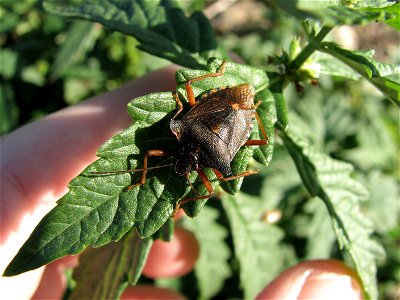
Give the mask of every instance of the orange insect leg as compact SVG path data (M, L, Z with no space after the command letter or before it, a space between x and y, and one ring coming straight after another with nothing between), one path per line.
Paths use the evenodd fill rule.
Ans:
M187 94L188 99L190 106L194 106L196 104L196 100L194 94L192 86L192 83L195 82L203 80L207 78L214 77L218 77L224 75L226 62L225 59L219 68L218 68L217 72L208 74L191 79L186 82L185 87Z
M148 161L148 157L157 157L168 156L170 155L167 151L163 150L148 150L144 157L143 161L143 165L142 172L139 182L136 183L127 187L127 190L131 190L133 188L137 186L143 185L145 183L148 167L147 168Z
M208 192L208 195L202 196L198 196L194 197L186 198L178 202L176 206L172 215L173 218L177 212L181 206L181 205L189 202L198 200L207 199L211 197L214 192L214 191L209 180L203 170L199 169L197 170L196 170L202 182L206 188ZM192 188L193 190L193 186L190 184Z

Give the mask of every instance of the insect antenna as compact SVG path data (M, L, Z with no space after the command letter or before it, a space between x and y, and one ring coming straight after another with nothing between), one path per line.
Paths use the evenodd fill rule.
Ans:
M138 168L136 169L120 170L105 172L92 172L94 171L89 172L90 174L97 175L113 175L120 174L137 172L141 172L145 170L144 168ZM173 166L175 164L171 163L170 164L166 164L152 167L147 167L146 170L151 170L156 169Z

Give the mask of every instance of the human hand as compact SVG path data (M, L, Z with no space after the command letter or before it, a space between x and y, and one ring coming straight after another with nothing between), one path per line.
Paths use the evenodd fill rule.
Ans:
M2 138L2 149L1 172L2 181L1 194L1 242L0 265L3 270L29 235L33 228L46 213L54 206L57 199L67 192L67 183L80 173L85 167L96 159L95 153L99 146L109 138L129 125L132 121L126 111L126 104L133 98L153 92L162 91L170 91L175 89L174 75L175 67L170 67L131 82L117 90L93 98L50 115L42 120L27 125ZM76 257L67 257L42 268L14 277L0 279L1 299L27 299L32 297L36 299L60 299L65 288L64 269L76 265ZM176 276L182 275L182 270L178 269L166 274L165 269L171 271L170 265L184 257L190 257L183 265L187 273L194 265L193 247L188 247L188 239L179 238L179 230L176 237L172 243L159 242L153 245L144 273L151 277ZM298 269L290 269L273 282L259 295L259 299L282 297L286 295L313 295L299 293L304 290L312 291L314 287L321 287L321 281L316 280L318 274L324 274L324 260L312 265L303 265ZM183 296L167 290L147 286L128 288L122 297L129 298L144 296L178 298ZM339 280L330 289L328 279L328 290L335 294L338 290L348 291L349 284ZM339 274L340 278L331 275L330 279L344 278L342 274L343 268L330 268L330 274ZM170 260L166 261L165 250L180 254L176 256L170 256ZM160 260L160 255L167 263L163 266L151 263ZM305 276L312 274L316 276Z
M1 241L0 266L3 271L7 265L40 220L50 209L54 207L58 199L67 192L68 182L79 174L85 167L96 159L96 151L102 143L118 132L129 126L132 121L126 110L126 104L133 98L153 92L174 90L176 86L174 79L175 67L169 67L133 81L114 91L92 98L77 105L66 108L50 115L41 120L28 124L1 138L1 190L0 213ZM13 277L0 279L1 299L29 299L39 284L43 268ZM48 265L46 278L53 281L45 286L48 298L60 298L65 284L61 278L62 269L67 265L72 265L74 260L68 259Z

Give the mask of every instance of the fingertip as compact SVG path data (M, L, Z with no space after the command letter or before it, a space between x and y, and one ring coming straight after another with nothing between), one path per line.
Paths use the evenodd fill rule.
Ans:
M147 277L155 279L156 278L165 278L182 276L190 272L193 268L199 255L199 245L193 233L181 227L176 227L173 239L169 243L161 240L156 240L152 246L147 261L143 270L143 274Z
M46 266L39 284L36 290L31 299L61 299L65 289L66 285L66 279L63 272L59 266L55 264L51 264Z
M363 292L360 280L356 273L342 262L334 260L316 260L312 261L306 261L298 264L286 270L262 290L259 294L256 299L335 299L363 299Z
M171 299L177 300L186 299L182 295L174 291L164 288L156 287L148 285L141 285L139 286L129 287L125 289L125 290L121 296L120 300L132 299L138 300L145 299L168 299L173 300Z
M183 209L181 207L177 212L174 217L174 221L176 222L183 218L185 215L185 213Z
M60 268L64 268L62 269L69 268L74 268L78 266L79 262L79 255L68 255L64 257L53 262L51 265L56 265Z

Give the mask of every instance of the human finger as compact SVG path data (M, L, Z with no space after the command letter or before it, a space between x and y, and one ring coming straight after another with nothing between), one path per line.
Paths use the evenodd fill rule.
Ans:
M32 300L37 299L61 299L65 291L67 285L65 273L66 269L75 267L78 263L78 259L77 256L67 256L46 266L38 286L35 292L31 298Z
M261 291L256 298L257 300L266 299L358 299L363 299L362 286L356 273L342 262L334 260L315 260L302 262L286 270Z
M81 172L84 167L96 159L95 153L99 146L109 138L128 126L132 121L126 110L126 104L133 98L152 92L171 90L175 89L174 76L175 66L152 73L129 83L114 91L100 95L52 114L39 121L27 125L9 134L2 138L2 153L1 170L2 174L1 205L1 240L4 242L11 230L15 230L25 214L33 211L35 207L41 203L49 203L54 206L55 201L67 191L67 183Z
M190 272L193 268L198 258L200 249L199 244L193 233L181 227L176 227L174 233L172 240L168 242L160 240L156 240L153 244L144 267L143 272L144 275L150 278L165 278L182 276Z
M155 299L184 300L185 298L180 294L174 291L170 290L166 288L162 288L149 285L140 285L133 287L129 287L125 290L121 296L121 300L132 299L138 300L145 299Z

